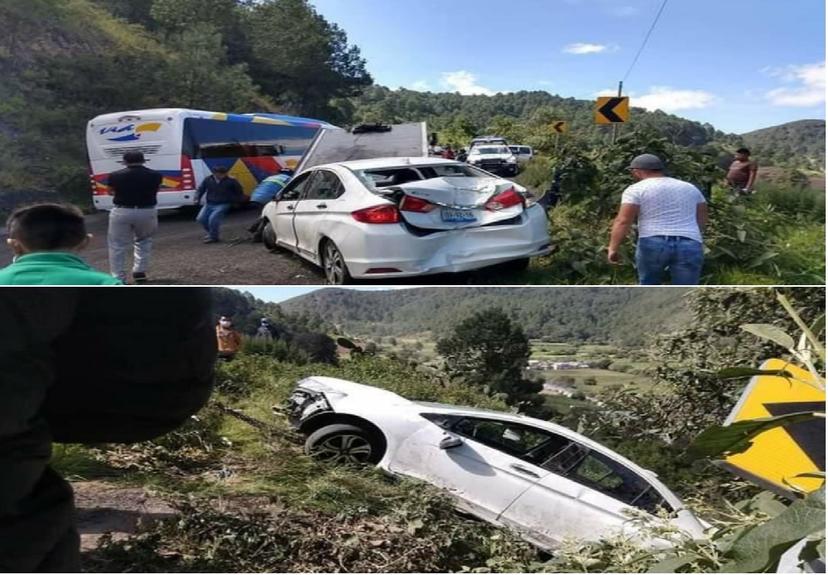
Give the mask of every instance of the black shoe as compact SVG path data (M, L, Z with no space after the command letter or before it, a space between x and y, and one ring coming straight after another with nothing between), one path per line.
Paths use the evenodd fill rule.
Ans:
M132 276L135 284L142 284L147 283L148 280L145 272L133 272Z

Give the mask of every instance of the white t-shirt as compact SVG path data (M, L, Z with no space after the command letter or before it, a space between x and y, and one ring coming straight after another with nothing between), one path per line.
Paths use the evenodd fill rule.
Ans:
M639 237L662 236L680 236L703 242L697 219L697 205L707 203L701 192L692 184L669 177L658 177L648 178L628 187L623 193L622 204L631 204L639 206L638 229Z

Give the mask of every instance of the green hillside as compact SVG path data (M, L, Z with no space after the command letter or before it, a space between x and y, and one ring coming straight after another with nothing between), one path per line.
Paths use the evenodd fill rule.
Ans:
M801 168L824 172L825 164L825 120L800 120L743 134L742 137L746 145L751 148L754 156L761 160L761 164L774 165L794 165Z
M281 304L287 313L316 315L350 334L379 336L412 334L429 331L440 337L459 321L482 309L499 306L514 315L529 337L559 342L610 342L637 345L643 343L650 334L680 327L688 318L683 299L686 289L581 288L577 290L562 288L423 288L381 291L357 291L330 288L319 290Z

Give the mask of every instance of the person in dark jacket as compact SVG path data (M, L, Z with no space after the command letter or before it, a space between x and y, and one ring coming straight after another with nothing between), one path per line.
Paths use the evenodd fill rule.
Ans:
M234 203L239 203L247 200L242 187L238 181L228 175L228 169L224 166L219 166L213 169L213 174L205 179L198 188L196 199L197 203L201 203L201 199L205 197L205 202L196 219L204 228L207 234L204 238L204 243L215 243L220 241L220 227L227 213Z
M142 152L128 152L123 155L123 162L127 168L110 174L107 183L113 196L113 208L110 212L108 238L110 269L112 275L125 283L127 282L127 252L133 245L133 258L132 275L134 283L146 283L150 260L153 236L158 229L157 197L163 178L161 174L145 167L146 160Z
M0 289L0 323L4 328L0 343L0 572L71 572L80 570L79 537L75 523L72 488L49 465L52 443L128 443L148 440L175 429L206 403L212 390L216 350L211 311L211 291L201 288L161 288L150 290L67 288Z

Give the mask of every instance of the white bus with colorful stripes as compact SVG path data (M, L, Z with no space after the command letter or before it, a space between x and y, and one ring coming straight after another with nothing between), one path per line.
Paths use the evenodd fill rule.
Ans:
M196 188L218 165L227 167L230 175L239 180L248 197L260 181L286 168L294 170L320 129L339 129L323 121L275 114L232 114L182 109L151 109L107 114L96 117L87 124L87 145L93 201L96 208L106 210L112 209L112 195L107 183L109 174L123 168L122 157L125 152L140 150L148 161L146 166L163 174L163 183L158 195L158 208L175 208L196 205Z

